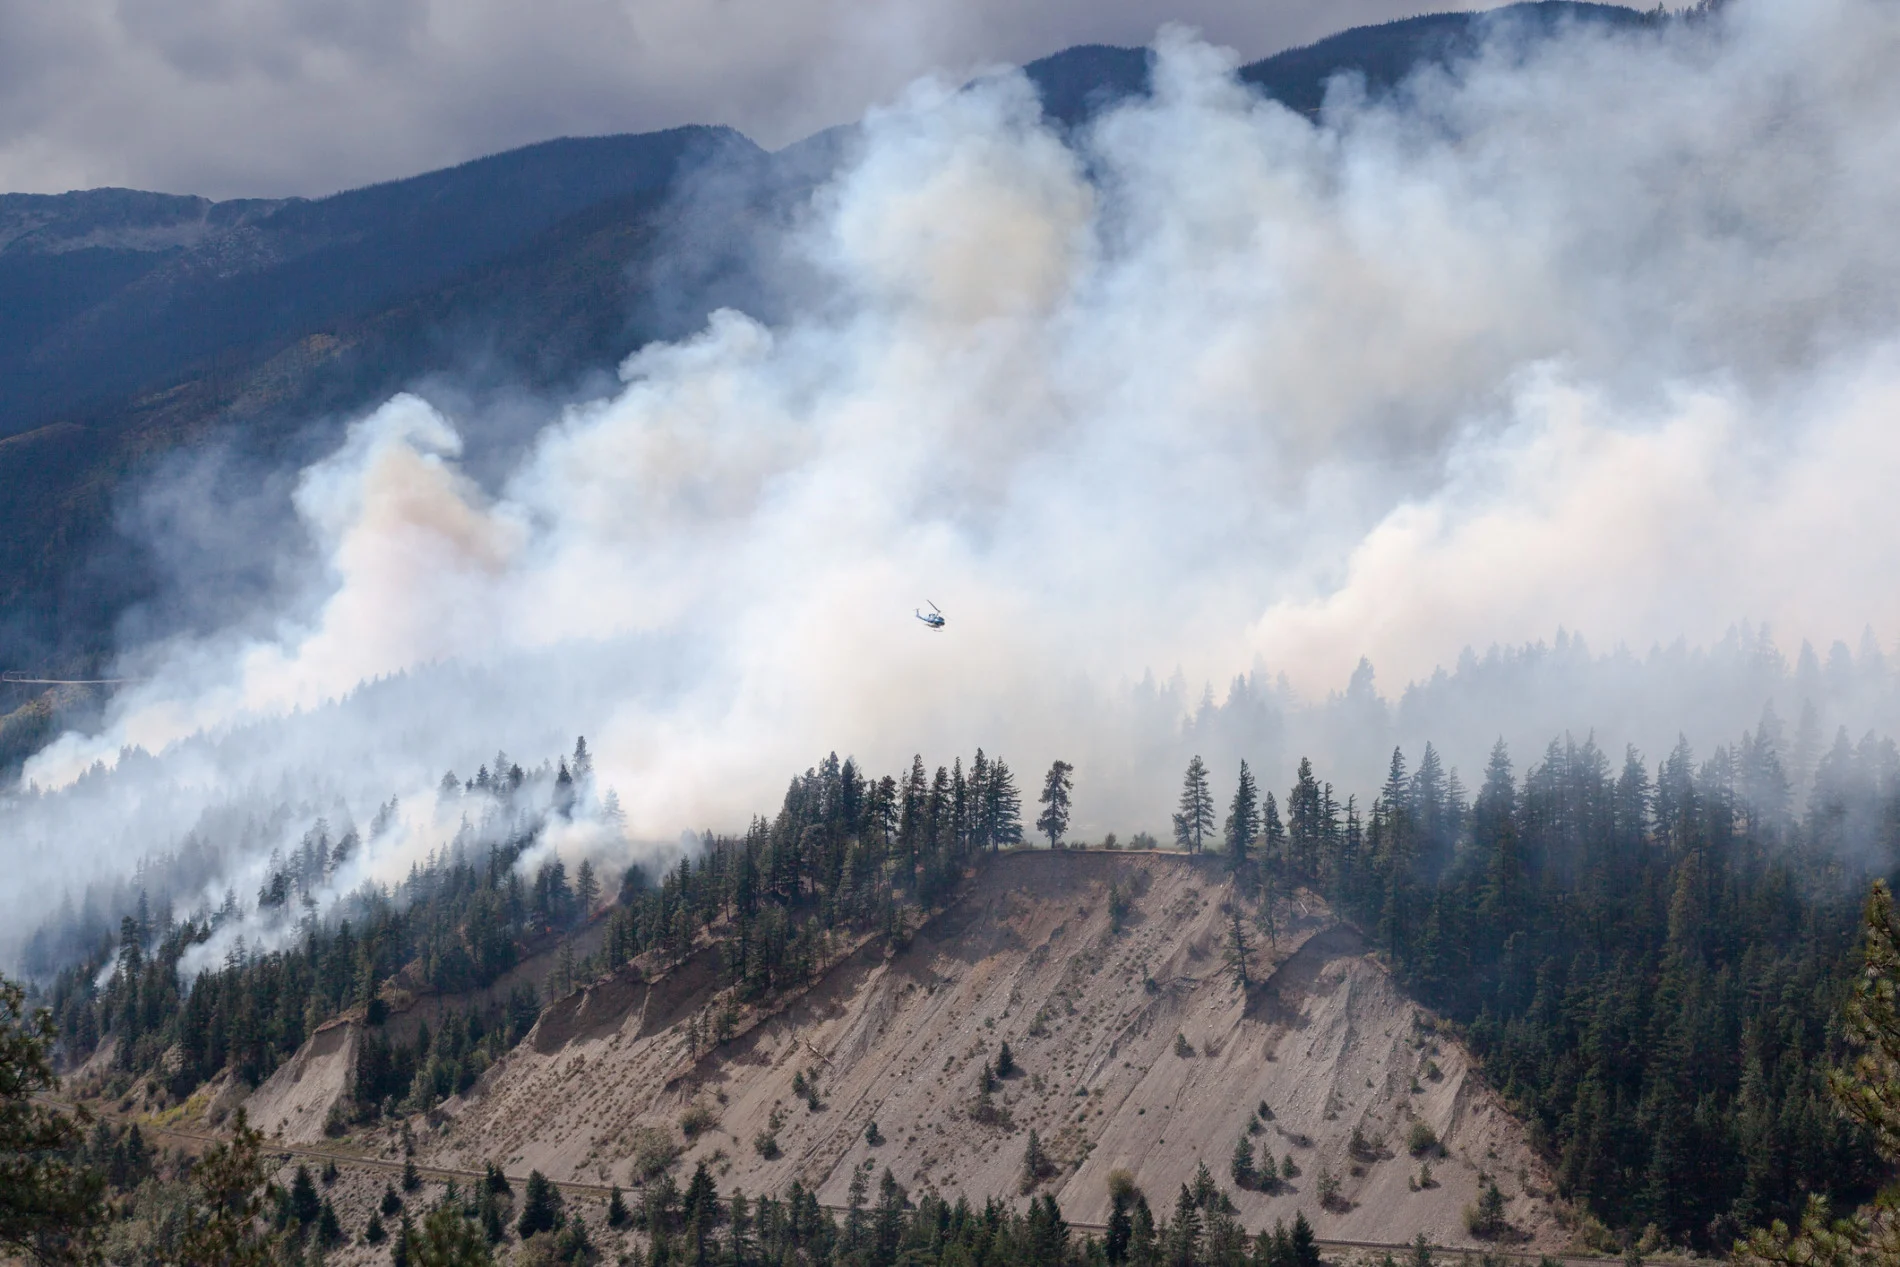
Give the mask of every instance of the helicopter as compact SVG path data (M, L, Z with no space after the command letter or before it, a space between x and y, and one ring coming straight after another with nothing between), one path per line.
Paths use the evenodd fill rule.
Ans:
M934 602L927 600L934 610L930 615L924 615L919 609L915 613L917 618L933 630L942 630L948 622Z

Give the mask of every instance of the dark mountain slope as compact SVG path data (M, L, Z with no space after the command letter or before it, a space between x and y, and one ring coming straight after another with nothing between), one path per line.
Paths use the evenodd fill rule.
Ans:
M1146 94L1149 84L1151 54L1147 49L1094 45L1077 46L1027 64L1022 70L1037 88L1045 115L1068 126L1078 125L1092 115L1126 97Z
M1614 4L1578 3L1568 0L1540 0L1484 12L1434 14L1349 30L1302 48L1289 50L1243 67L1239 77L1292 109L1312 115L1319 111L1329 82L1341 73L1362 75L1369 93L1376 96L1393 88L1422 65L1452 63L1475 54L1485 42L1526 48L1576 23L1627 29L1656 24L1655 15Z
M639 302L632 278L650 273L655 256L679 256L655 218L676 199L682 176L706 167L748 174L765 156L733 132L690 129L653 136L555 142L436 174L217 225L215 205L196 200L153 201L112 223L87 196L68 196L63 218L45 217L35 233L11 233L0 268L0 484L0 666L82 670L110 649L116 623L131 618L131 633L159 632L145 608L157 584L146 542L121 537L113 525L126 480L170 452L218 433L261 462L297 461L333 443L336 420L430 374L450 374L473 392L498 383L550 391L611 367L634 346L687 328L677 307ZM98 271L101 257L131 282L75 314L71 289ZM702 231L717 237L742 200L699 209ZM682 278L708 297L739 301L744 295L687 271ZM105 238L110 246L48 250L49 227L67 241ZM208 207L210 227L180 223L179 203ZM24 688L0 688L0 716L25 700ZM0 750L0 768L20 755Z
M1475 54L1487 42L1527 48L1575 24L1615 29L1654 26L1659 19L1651 13L1614 4L1582 3L1575 0L1534 0L1489 11L1433 14L1348 30L1306 46L1285 51L1241 67L1239 78L1290 108L1309 115L1319 112L1328 83L1340 74L1359 75L1373 97L1389 91L1423 65L1452 63ZM1039 90L1046 115L1072 127L1116 101L1149 91L1150 53L1145 49L1084 44L1030 63L1023 68Z
M452 399L480 405L492 393L533 392L558 399L579 391L599 391L618 359L651 338L675 336L700 323L707 306L727 301L756 309L740 275L717 252L681 250L679 227L659 197L639 194L601 202L483 263L361 314L285 335L254 352L221 350L178 380L0 441L0 520L29 530L0 534L0 658L10 667L47 663L84 668L107 650L116 625L132 640L171 628L150 606L157 587L153 543L120 533L122 488L164 456L215 436L236 446L243 460L234 469L303 462L332 445L346 416L437 373L453 383ZM697 226L716 242L745 241L750 202L702 207ZM674 261L671 274L694 298L685 306L646 301L656 256ZM233 540L228 585L267 581L265 560L240 558ZM25 700L25 688L1 686L0 715ZM0 750L0 768L24 754ZM243 489L213 489L236 497Z
M494 259L581 210L615 199L663 196L682 166L753 157L757 147L727 129L684 128L656 134L553 141L413 178L310 201L296 200L203 234L193 243L171 248L100 302L74 314L40 303L49 321L0 348L0 373L9 385L0 434L18 434L91 402L189 377L212 354L268 354L309 330L365 313L381 303ZM3 258L16 265L21 294L0 293L0 307L29 312L34 306L33 282L49 290L43 254L32 249L45 232L16 240ZM96 276L133 271L125 249L97 248L108 253L93 269ZM148 225L176 208L153 206Z
M0 194L0 252L55 255L88 249L115 249L148 252L195 245L210 234L267 215L294 200L239 199L215 202L204 198L116 188L101 188L54 195Z

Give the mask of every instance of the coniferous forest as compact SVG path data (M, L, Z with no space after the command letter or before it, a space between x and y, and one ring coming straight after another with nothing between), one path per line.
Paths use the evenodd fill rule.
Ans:
M1799 781L1787 775L1770 725L1699 760L1684 742L1653 768L1632 750L1617 765L1591 741L1556 740L1520 774L1500 743L1473 794L1427 745L1414 767L1399 751L1371 804L1340 795L1304 761L1282 801L1244 769L1229 801L1198 757L1188 769L1175 819L1177 845L1267 895L1310 888L1363 931L1408 988L1452 1023L1553 1164L1564 1195L1605 1249L1643 1239L1719 1252L1769 1220L1796 1218L1811 1191L1847 1208L1871 1195L1889 1173L1869 1132L1838 1112L1826 1076L1850 1057L1840 1021L1860 963L1862 903L1869 881L1890 873L1900 832L1900 761L1891 742L1840 738ZM180 1100L222 1071L258 1083L325 1021L355 1007L365 1022L352 1107L336 1128L426 1109L468 1087L531 1027L547 997L643 955L657 968L711 944L732 998L754 1002L809 981L865 936L903 941L991 850L1024 847L1022 796L1008 764L986 756L874 779L835 754L791 781L778 812L733 837L708 833L673 865L603 877L587 862L573 871L538 844L549 817L571 811L592 778L586 745L532 773L510 762L442 781L439 796L462 811L459 835L393 887L366 886L327 911L308 896L363 841L317 822L296 851L275 858L254 903L230 895L221 909L178 920L144 902L87 961L67 965L38 997L68 1066L113 1043L111 1064ZM1133 1188L1118 1192L1107 1237L1075 1241L1047 1198L1023 1212L907 1200L892 1180L840 1224L798 1192L721 1202L701 1174L683 1196L661 1179L629 1216L654 1233L654 1262L1024 1263L1088 1259L1181 1264L1307 1263L1311 1229L1244 1237L1212 1184L1157 1214ZM403 1038L382 1032L388 987L478 999ZM67 1150L120 1189L149 1167L142 1145L105 1133ZM216 962L203 957L247 908L281 929L272 948L231 939ZM546 982L485 991L528 958L554 952ZM1068 766L1058 763L1045 790L1044 822L1068 810ZM596 951L577 958L563 939L589 923L600 927Z
M1282 817L1269 795L1262 813L1262 835L1282 883L1310 882L1370 935L1411 990L1460 1025L1491 1080L1530 1122L1534 1142L1554 1160L1563 1194L1614 1230L1656 1229L1668 1242L1722 1251L1750 1227L1798 1212L1806 1191L1829 1192L1846 1204L1869 1195L1885 1173L1868 1137L1834 1111L1824 1074L1845 1057L1838 1018L1859 961L1860 907L1868 880L1891 870L1900 819L1900 768L1891 742L1839 740L1818 762L1802 813L1796 813L1771 726L1701 761L1682 743L1653 773L1634 751L1617 766L1591 742L1554 741L1519 780L1501 744L1471 797L1428 745L1414 769L1395 751L1388 778L1369 808L1344 802L1303 763Z

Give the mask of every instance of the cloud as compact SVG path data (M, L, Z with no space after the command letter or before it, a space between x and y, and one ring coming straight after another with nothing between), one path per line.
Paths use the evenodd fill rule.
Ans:
M1030 774L1058 755L1077 765L1081 832L1162 826L1183 750L1202 750L1223 770L1247 755L1272 785L1305 752L1346 790L1370 787L1392 743L1437 739L1470 772L1500 732L1527 753L1564 726L1659 751L1686 728L1703 744L1733 740L1773 696L1787 717L1814 703L1826 724L1894 725L1896 698L1877 645L1790 670L1776 646L1900 627L1888 503L1900 469L1898 165L1900 12L1870 0L1738 0L1726 22L1620 35L1581 29L1530 54L1507 46L1379 104L1342 90L1317 128L1234 82L1235 55L1171 27L1159 38L1156 89L1071 141L1044 126L1025 80L922 81L866 117L861 157L822 191L785 247L817 281L803 308L776 326L723 310L692 338L637 351L616 394L554 415L513 471L486 491L459 470L456 421L412 395L387 402L298 480L295 504L317 565L290 601L214 635L129 650L125 668L150 680L119 695L99 732L65 735L27 767L51 792L0 810L27 869L48 877L109 868L192 829L219 805L286 803L284 831L321 805L427 801L444 766L466 774L497 745L549 755L585 732L638 840L673 842L686 827L737 828L826 749L857 755L874 773L983 746ZM1592 658L1578 641L1480 658L1492 643L1532 643L1567 625L1618 651ZM1201 684L1239 675L1225 711L1195 708ZM940 635L910 617L929 598L950 615ZM409 833L395 862L443 839ZM1394 710L1356 666L1376 663Z
M162 5L83 0L53 5L12 0L0 5L0 189L37 193L112 184L215 197L313 195L407 175L553 136L644 131L690 123L731 124L771 148L851 118L937 67L961 74L995 62L1021 62L1082 42L1144 43L1165 20L1187 21L1257 57L1346 28L1431 9L1482 7L1463 0L1425 6L1417 0L1276 0L1266 5L1214 0L1019 5L996 0L739 0L713 5L684 0L583 0L535 7L512 0L314 0L296 5L257 0L183 0Z

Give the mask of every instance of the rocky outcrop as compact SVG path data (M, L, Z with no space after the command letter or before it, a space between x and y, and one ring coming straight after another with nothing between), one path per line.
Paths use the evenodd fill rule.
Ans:
M331 1110L349 1097L357 1058L359 1027L354 1019L342 1019L323 1025L307 1040L292 1059L276 1069L248 1098L244 1105L250 1124L267 1135L292 1144L308 1144L322 1139Z

